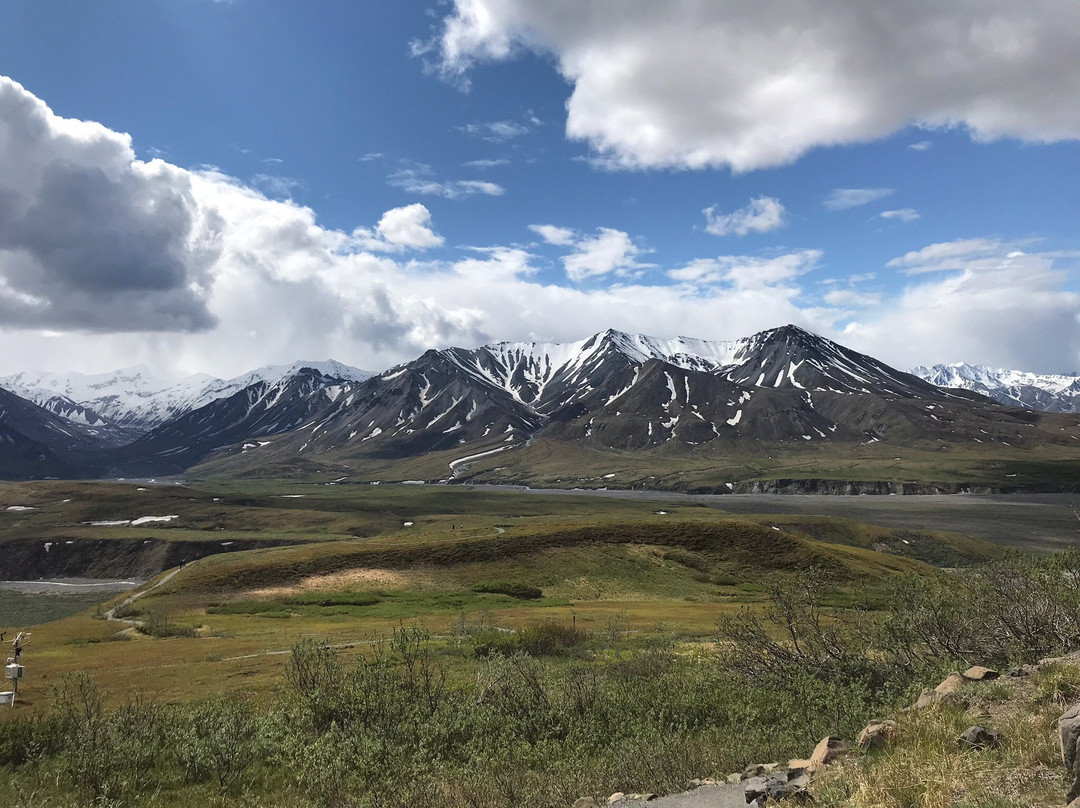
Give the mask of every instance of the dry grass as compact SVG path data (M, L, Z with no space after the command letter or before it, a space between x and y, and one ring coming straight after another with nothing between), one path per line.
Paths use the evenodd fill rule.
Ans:
M1061 702L1043 697L1048 682L1061 677L1061 666L1049 666L1029 679L1009 679L986 685L966 685L962 693L969 707L940 706L918 711L901 711L894 717L898 724L898 734L885 750L850 757L828 771L813 790L819 805L837 808L1030 808L1062 804L1067 787L1056 738L1056 720L1064 708ZM959 735L975 723L999 731L1004 739L999 749L982 751L966 749L956 742ZM1074 665L1068 665L1074 674L1080 673Z

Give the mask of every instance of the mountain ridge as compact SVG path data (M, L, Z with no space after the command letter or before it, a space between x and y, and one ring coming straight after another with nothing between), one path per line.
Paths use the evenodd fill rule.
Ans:
M1043 374L960 363L914 367L910 372L938 386L971 390L987 396L1003 404L1051 412L1075 413L1080 411L1080 374Z

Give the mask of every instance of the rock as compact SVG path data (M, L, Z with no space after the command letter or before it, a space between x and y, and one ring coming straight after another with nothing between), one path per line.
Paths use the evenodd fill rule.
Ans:
M841 737L829 736L820 741L810 756L808 768L813 771L821 768L848 751L848 744Z
M1000 673L996 670L981 666L973 666L962 673L963 678L970 681L988 681L996 679L1000 677Z
M959 672L952 672L940 683L933 690L941 696L958 694L965 683L964 677Z
M598 808L597 804L594 798L590 796L584 796L577 799L573 804L573 808Z
M625 795L623 792L614 792L608 799L607 804L611 805L619 801L624 799Z
M807 770L789 770L787 778L788 785L801 790L806 790L809 786L811 782L811 773Z
M1080 754L1078 754L1078 742L1080 742L1080 703L1071 707L1060 716L1058 721L1059 729L1059 737L1063 763L1068 771L1073 775L1073 782L1066 799L1070 802L1080 797Z
M918 710L937 705L945 705L958 707L963 706L963 700L959 694L955 692L940 692L935 688L924 690L912 708ZM946 684L950 680L948 679L939 686L940 687ZM958 678L960 674L955 674Z
M779 774L768 774L751 778L745 781L744 792L744 797L747 804L755 803L759 806L763 806L769 801L777 801L790 798L805 799L808 795L805 786L795 781L789 781Z
M1076 704L1065 711L1058 720L1062 758L1063 763L1070 771L1074 769L1077 758L1077 745L1080 738L1080 704Z
M860 733L857 739L857 744L859 748L867 750L874 750L883 748L895 735L897 730L897 722L890 720L875 720L869 722L867 726Z
M961 745L965 745L970 748L981 750L995 748L1001 744L1001 737L1000 733L982 726L977 725L971 727L962 734L957 740Z
M811 761L808 759L793 759L788 761L787 768L788 772L797 771L795 772L811 769L812 765Z
M723 784L722 781L719 781L713 778L696 778L689 781L687 785L687 790L693 790L705 786L715 786Z
M734 773L728 775L726 779L726 784L738 785L742 780L742 776L738 773Z
M928 688L923 690L913 707L915 709L924 709L938 703L940 699L940 695L934 689Z
M747 780L751 778L758 777L774 772L778 767L778 763L769 763L767 764L750 764L744 769L740 776L740 780Z
M1019 666L1008 671L1008 676L1015 678L1021 678L1028 677L1031 672L1028 666Z

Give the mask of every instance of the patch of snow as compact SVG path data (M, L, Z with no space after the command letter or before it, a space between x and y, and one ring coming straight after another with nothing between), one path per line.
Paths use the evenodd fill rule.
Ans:
M168 515L166 516L145 516L137 518L131 521L131 526L137 526L152 523L169 522L180 517L177 515Z

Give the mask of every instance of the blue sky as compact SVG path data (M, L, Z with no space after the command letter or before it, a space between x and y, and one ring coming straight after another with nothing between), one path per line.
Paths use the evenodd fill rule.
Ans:
M346 2L127 0L105 3L12 0L0 28L0 74L11 79L0 113L0 191L17 200L20 226L0 235L0 339L5 369L101 369L143 361L170 370L232 374L258 364L328 356L375 370L433 347L505 339L574 339L609 326L655 334L729 338L792 320L899 365L961 360L1047 371L1080 370L1080 302L1076 284L1080 98L1079 10L1056 0L1035 0L1021 9L991 0L981 12L958 0L884 3L873 20L855 3L770 1L759 12L674 3L661 21L647 0L490 0ZM109 214L74 225L98 192L76 195L90 169L103 171ZM68 150L61 119L102 124ZM21 141L21 115L46 122L34 140ZM71 170L47 195L50 165Z

